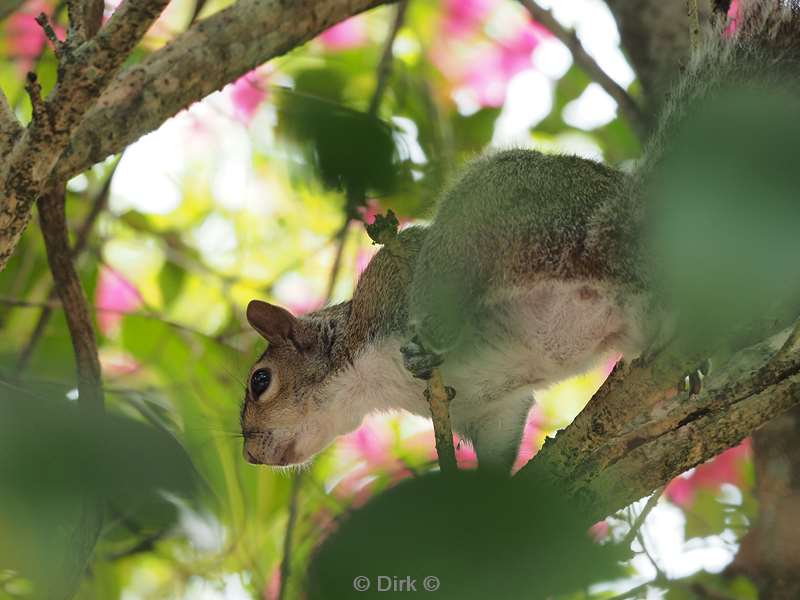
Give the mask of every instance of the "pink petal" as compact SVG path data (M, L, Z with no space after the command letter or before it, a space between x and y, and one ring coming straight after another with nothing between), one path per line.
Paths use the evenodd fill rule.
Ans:
M457 37L467 36L475 32L498 4L498 0L444 0L444 12L442 20L442 29L446 35Z
M238 79L231 85L230 90L231 96L235 109L237 118L244 123L249 123L261 104L268 95L266 85L262 78L255 71L251 71Z
M741 8L738 0L732 0L727 13L728 20L728 24L726 28L723 32L723 37L730 38L735 34L738 28L742 15Z
M592 538L595 542L601 542L607 538L610 533L610 527L608 523L604 520L596 523L589 529L589 533Z
M123 314L132 312L142 307L142 297L134 285L117 272L107 267L101 267L95 294L95 304L98 311L97 317L99 328L103 334L107 335L118 327Z
M335 25L319 35L317 39L328 49L333 50L341 50L353 48L364 45L368 40L366 25L362 17L357 16L350 18Z

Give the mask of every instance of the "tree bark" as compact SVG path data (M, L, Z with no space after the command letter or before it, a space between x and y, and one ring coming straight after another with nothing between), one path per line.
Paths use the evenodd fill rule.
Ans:
M753 446L756 475L756 495L760 504L757 519L743 540L738 554L729 571L748 575L758 586L760 600L794 600L800 597L800 407L796 407L768 424L753 435Z

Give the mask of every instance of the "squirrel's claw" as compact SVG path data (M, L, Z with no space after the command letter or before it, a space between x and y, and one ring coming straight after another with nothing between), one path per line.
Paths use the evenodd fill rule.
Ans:
M414 338L401 347L401 351L405 368L416 378L425 380L430 379L432 373L432 369L442 364L444 358L440 355L427 350Z

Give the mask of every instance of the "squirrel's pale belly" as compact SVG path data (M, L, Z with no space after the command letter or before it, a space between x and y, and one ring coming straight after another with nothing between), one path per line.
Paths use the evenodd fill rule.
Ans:
M532 392L592 368L604 358L620 353L638 355L643 343L639 301L629 299L623 306L619 301L617 291L591 282L544 282L522 290L508 290L491 298L488 313L493 315L480 325L476 341L463 351L447 356L441 371L446 384L455 388L457 395L450 407L454 429L466 435L482 420L492 418L501 404L529 402ZM365 414L375 411L401 409L428 417L429 410L423 396L424 383L415 379L404 368L399 347L407 340L394 336L365 351L355 359L353 365L336 375L330 383L329 392L350 411Z

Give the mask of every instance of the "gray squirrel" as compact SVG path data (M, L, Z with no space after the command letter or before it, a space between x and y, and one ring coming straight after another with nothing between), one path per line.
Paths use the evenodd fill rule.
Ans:
M367 414L398 409L430 417L423 391L432 367L439 366L444 381L457 392L449 407L454 430L474 444L480 465L508 472L514 462L535 391L596 366L605 358L621 354L629 361L656 345L664 320L649 281L640 239L647 212L647 181L657 167L672 135L696 105L738 83L800 78L800 12L794 2L766 8L766 0L750 13L734 36L722 36L720 27L698 48L666 104L637 170L630 175L590 160L519 149L493 153L473 161L440 197L432 224L401 230L396 247L383 246L362 275L351 300L298 317L279 307L254 299L247 308L247 320L270 344L252 368L241 416L245 458L253 464L288 465L306 462L339 436L357 428Z

